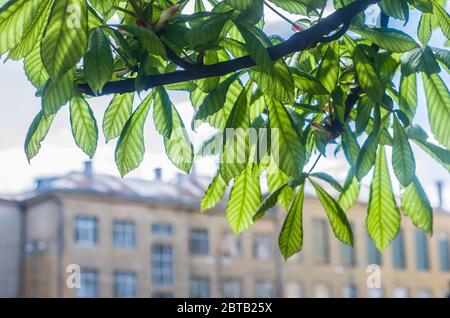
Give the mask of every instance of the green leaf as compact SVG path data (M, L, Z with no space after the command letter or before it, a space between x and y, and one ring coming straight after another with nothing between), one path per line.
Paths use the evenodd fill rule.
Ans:
M227 185L219 173L217 173L205 192L205 193L201 201L201 212L212 208L219 204L223 197L226 191Z
M258 1L262 1L260 0L226 0L226 3L235 8L241 11L245 11L251 8L252 8L252 3Z
M117 27L139 38L144 48L151 54L152 54L164 57L166 56L166 50L164 45L157 35L152 31L146 28L140 26L134 25L126 25L122 24Z
M164 142L166 153L171 162L178 168L187 173L189 173L192 167L194 155L194 151L193 146L190 140L181 117L174 106L172 104L172 132L170 137L164 137Z
M317 78L320 83L324 86L329 93L333 91L337 85L339 78L339 49L338 42L335 41L330 44L327 49L318 70L317 74Z
M422 149L438 162L448 171L450 172L450 151L446 149L427 141L428 137L424 131L418 126L409 127L407 131L408 137L411 139Z
M405 0L383 0L378 3L383 12L387 14L387 15L397 19L404 20L408 20L409 15L409 11L408 4Z
M273 69L272 62L271 58L264 44L260 39L260 30L254 26L241 26L237 25L240 33L245 40L245 44L248 52L257 65L261 66L261 69L265 71L266 73L271 74Z
M269 76L266 71L259 66L255 67L250 73L251 79L256 82L265 95L267 95L273 98L278 101L287 103L292 104L294 100L295 96L294 91L294 81L293 77L286 64L282 61L278 61L273 64L274 70Z
M74 93L70 101L70 117L72 132L73 136L78 147L82 149L90 158L93 158L97 147L98 135L98 130L96 121L93 113L89 105L80 93Z
M218 85L216 89L212 90L206 97L198 108L194 116L194 120L205 120L209 117L217 113L225 104L228 92L233 82L239 78L239 73L230 76Z
M103 124L103 133L107 142L119 136L123 129L125 124L128 120L132 113L133 102L134 98L134 93L128 93L126 94L118 94L114 96L107 108L104 115Z
M308 93L314 95L328 95L329 93L319 80L307 73L297 69L290 68L294 79L294 84L300 91Z
M431 37L432 33L432 27L431 23L432 19L432 14L430 13L422 13L421 16L418 27L417 34L419 39L424 46L427 45Z
M435 73L440 73L440 68L432 51L427 45L426 47L422 48L417 48L411 51L404 54L401 59L402 70L402 74L407 75L414 73L420 72L424 72L429 75Z
M151 92L142 102L127 121L123 129L116 147L115 154L115 161L121 176L125 176L125 175L139 166L143 160L145 152L145 147L143 134L144 130L144 125L153 100Z
M28 79L36 88L40 89L44 87L48 79L48 75L42 62L40 54L40 46L36 45L34 49L25 57L24 62L24 70L26 75Z
M61 107L65 105L70 99L74 90L74 84L73 80L74 76L74 69L65 74L62 78L58 80L54 80L50 79L47 83L45 87L43 92L42 103L42 107L46 115L53 114L57 113Z
M285 184L289 182L289 177L279 169L273 161L272 161L269 167L267 174L267 181L268 187L270 192L274 192ZM281 192L278 197L278 202L284 209L288 210L292 200L294 196L294 190L290 187L285 187Z
M88 25L87 16L88 18L87 3L85 0L57 0L53 5L48 24L43 38L41 44L41 53L42 59L48 73L52 79L57 80L61 78L65 73L74 67L83 56L88 43Z
M347 125L342 136L342 146L344 153L345 157L352 167L356 167L355 166L357 162L360 151L360 147L356 139L356 138L351 130Z
M357 115L355 120L356 132L358 134L364 132L370 119L371 112L375 105L374 106L374 101L366 96L363 96L359 98L359 99L357 107Z
M413 180L415 176L415 161L413 153L407 136L405 132L403 127L399 121L395 115L393 128L394 128L393 148L392 163L395 174L401 185L408 186Z
M100 28L93 30L89 41L89 45L84 58L84 71L85 77L89 85L95 93L100 94L104 85L111 80L114 69L114 61L109 40Z
M367 174L373 166L375 162L376 154L380 137L380 131L375 129L374 129L368 137L362 147L355 166L356 175L358 180L361 181Z
M36 115L31 124L27 134L24 146L25 152L29 163L33 157L37 155L41 147L41 143L45 138L48 132L55 117L55 115L53 114L46 116L42 110Z
M402 209L406 215L410 218L415 226L423 230L427 233L431 235L433 232L433 211L430 203L427 196L418 179L414 178L413 182L406 188L402 196Z
M344 188L338 200L338 203L341 207L344 212L346 212L357 202L359 195L361 186L357 179L354 175L352 168L349 172L344 185Z
M443 33L447 38L448 39L450 39L450 17L448 13L446 11L440 4L435 1L433 2L434 8L433 13L435 14L438 20L439 24L440 27Z
M95 9L97 11L101 14L104 19L104 21L106 21L113 15L114 11L115 0L90 0L90 2Z
M372 62L368 55L362 50L360 46L356 46L353 53L353 59L358 78L359 83L363 89L373 100L377 102L382 103L382 98L384 94L384 86L380 77L372 64Z
M351 30L376 44L381 48L394 52L401 53L409 51L417 47L416 42L408 35L398 30L389 28L355 28Z
M271 131L271 154L278 166L287 176L298 177L302 176L302 171L305 160L305 149L298 136L289 114L283 104L271 98L266 97L266 102L269 113L269 120Z
M268 195L258 207L253 215L253 221L256 221L263 217L267 211L275 206L280 195L288 186L288 183L286 183L282 185L277 189Z
M416 113L417 103L417 77L415 73L409 75L401 74L400 85L399 98L399 102L400 110L404 112L407 116L410 122L412 122L414 118Z
M303 239L302 216L304 193L304 183L300 187L290 208L287 216L282 227L279 237L279 246L281 253L286 260L291 256L300 251L302 247Z
M303 15L307 15L308 11L306 5L304 1L294 0L268 0L271 2L282 9L285 10L290 13Z
M342 242L349 245L353 245L353 236L351 228L346 216L344 212L337 202L321 187L317 184L310 180L313 186L318 197L324 208L328 218L331 226L336 237Z
M333 188L339 192L342 192L343 190L342 186L339 183L335 178L328 174L323 172L315 172L317 173L312 173L308 176L313 177L323 180L332 186Z
M23 1L16 0L14 1L9 1L0 8L0 55L13 48L18 45L27 29L32 22L35 15L39 8L41 0L33 0Z
M422 76L428 108L428 117L432 133L438 142L448 149L450 149L450 136L448 123L450 123L450 95L447 87L438 74L433 74L429 76L424 74Z
M228 19L225 15L217 15L209 18L209 19L195 25L187 34L187 41L191 47L199 47L206 46L211 43L218 41L221 33Z
M261 197L259 177L252 165L248 165L246 169L239 176L235 178L234 184L232 188L226 210L226 217L228 222L236 234L240 233L251 226L253 223L253 213L258 207L261 201Z
M385 155L384 147L380 146L376 160L374 176L371 185L368 212L366 220L366 226L370 237L375 244L378 250L383 251L397 235L400 225L400 214L397 208L393 192Z
M168 95L166 91L163 87L155 87L153 92L154 96L154 110L153 115L155 126L157 130L160 134L166 138L170 138L172 131L173 127L173 123L172 104Z
M15 60L21 59L29 54L41 39L46 26L53 0L43 0L45 1L40 1L41 3L32 21L24 33L20 41L9 53L8 58ZM35 5L36 1L18 1L30 6L30 9L35 10L31 7ZM20 22L15 25L20 27ZM30 11L30 14L34 14L34 11ZM24 16L25 21L28 20ZM10 25L11 27L14 23Z

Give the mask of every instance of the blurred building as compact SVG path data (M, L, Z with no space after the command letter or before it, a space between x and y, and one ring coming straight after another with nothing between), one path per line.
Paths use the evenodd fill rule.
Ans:
M358 203L349 213L355 236L355 249L345 246L335 239L320 203L314 196L305 194L304 215L304 250L286 262L279 257L277 239L282 220L274 210L241 235L236 238L225 221L223 205L203 214L199 214L199 201L210 179L196 176L179 176L170 182L163 182L160 169L153 181L148 181L94 174L90 163L86 163L84 172L73 172L63 176L38 180L36 189L11 200L0 200L0 297L442 297L447 293L450 280L450 214L438 209L434 213L434 234L431 239L413 226L407 217L403 217L401 232L390 247L381 256L367 237L365 226L366 205ZM380 268L381 288L368 288L367 279L377 268L369 264L378 264ZM79 267L81 271L79 288L71 288L71 274Z

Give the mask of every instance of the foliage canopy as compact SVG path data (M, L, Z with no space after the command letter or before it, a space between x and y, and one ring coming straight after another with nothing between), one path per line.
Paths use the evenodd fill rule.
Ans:
M25 140L25 151L29 161L36 155L59 110L69 103L71 127L76 144L90 157L94 156L98 140L98 124L88 103L98 95L114 95L105 111L102 126L106 142L118 138L115 157L120 174L125 175L140 165L144 155L144 124L152 117L157 131L163 138L168 158L180 169L189 174L195 156L194 149L184 128L184 121L171 101L170 90L188 91L195 113L191 123L192 129L206 123L215 128L222 146L206 151L212 139L204 143L200 152L221 157L219 168L201 203L202 210L214 208L231 186L225 216L236 233L246 230L278 202L288 212L279 237L280 250L285 259L302 249L302 216L305 182L311 184L323 206L336 238L351 246L354 238L346 213L358 198L362 179L373 169L366 224L368 233L379 249L383 250L396 237L400 224L400 209L422 230L432 234L432 208L415 172L415 159L410 143L415 143L450 172L450 94L440 72L450 72L450 54L448 50L428 46L432 33L438 32L450 38L450 18L442 0L335 0L327 4L327 0L133 0L0 0L0 54L12 60L23 60L24 70L42 102L42 108L32 123ZM347 178L343 186L330 175L303 167L326 155L327 149L343 152L350 166ZM265 33L264 10L272 10L292 25L293 35L288 39ZM417 92L420 80L424 88L431 132L438 144L431 142L425 131L414 123L418 101ZM414 35L388 27L390 18L413 24L408 18L411 12L421 15ZM365 10L370 6L378 6L381 10L379 26L366 25ZM401 208L397 205L392 186L389 165L402 188ZM247 142L251 128L256 129L258 138L271 137L265 147ZM260 176L266 176L270 194L262 198ZM243 131L240 142L226 133L230 129ZM286 11L301 17L294 23L282 15ZM243 160L225 160L236 149ZM337 200L327 192L328 187L340 193ZM138 107L133 109L133 100L144 95ZM387 161L386 148L392 149L392 161ZM333 11L324 18L326 5Z

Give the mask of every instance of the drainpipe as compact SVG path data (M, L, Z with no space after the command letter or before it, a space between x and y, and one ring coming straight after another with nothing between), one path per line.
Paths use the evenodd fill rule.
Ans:
M25 297L25 288L24 283L25 279L25 245L27 241L27 237L26 235L27 231L26 212L26 205L20 202L16 202L18 207L20 215L20 228L19 251L19 268L18 272L19 272L17 291L17 296L23 298L21 297Z
M58 220L57 221L57 252L58 262L57 285L57 298L64 298L65 274L64 258L65 246L65 239L64 235L65 233L64 229L65 223L64 206L62 200L56 195L52 195L51 199L54 201L57 207Z

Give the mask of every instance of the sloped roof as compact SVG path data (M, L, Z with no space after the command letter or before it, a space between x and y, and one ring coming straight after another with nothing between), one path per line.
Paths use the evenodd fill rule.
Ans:
M81 172L71 172L67 174L57 177L51 177L38 179L36 187L30 191L26 192L15 197L16 200L21 201L30 199L44 193L55 192L92 193L139 200L150 200L162 202L168 202L188 204L198 204L202 197L206 188L211 180L209 177L198 176L194 177L180 174L170 181L166 182L158 179L150 180L130 178L121 178L109 175L99 174L88 174Z

